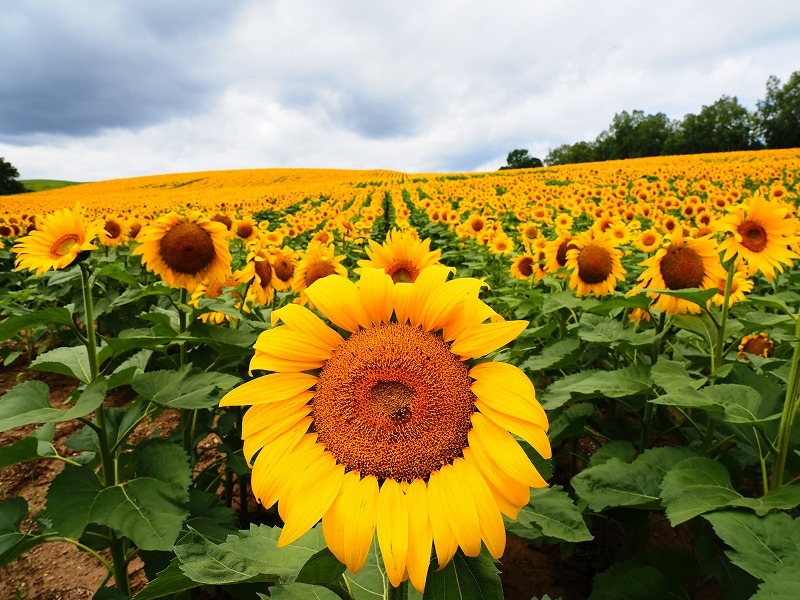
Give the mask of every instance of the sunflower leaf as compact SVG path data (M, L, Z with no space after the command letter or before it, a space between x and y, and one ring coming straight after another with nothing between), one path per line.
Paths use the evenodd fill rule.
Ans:
M209 408L217 405L222 394L235 386L241 380L237 377L219 372L206 372L188 365L186 367L172 371L159 371L140 373L133 378L131 385L135 391L150 400L165 407L175 409L186 409Z
M763 583L759 586L758 591L752 598L752 600L795 600L800 597L800 552L796 552L787 556L777 567L774 572L767 575L764 579Z
M53 528L63 535L69 537L79 538L90 521L90 514L93 502L103 488L93 470L84 466L66 466L63 471L56 476L49 488L47 494L46 514L52 520Z
M437 571L432 569L429 571L423 600L471 600L477 598L488 600L502 600L504 596L498 569L489 555L484 551L478 556L473 558L464 556L461 552L457 552L451 561L442 569Z
M10 339L20 331L24 329L31 329L33 326L45 324L49 325L54 324L60 325L73 326L72 316L74 307L72 304L66 307L53 307L37 311L33 311L23 315L13 315L6 318L0 324L0 341L4 341Z
M200 585L188 577L181 571L179 559L174 558L165 569L157 573L156 578L150 581L134 598L134 600L154 600L162 598L198 587Z
M10 390L0 398L0 431L4 431L25 425L36 423L53 423L66 421L84 416L94 411L104 401L107 382L103 377L99 377L82 391L76 404L67 410L59 409L51 406L49 400L49 387L44 382L32 380L21 383Z
M19 497L14 497L0 502L0 566L4 566L14 561L20 556L35 546L47 540L42 537L24 533L19 530L21 523L28 513L28 505L26 499Z
M261 593L257 595L265 600L273 599L278 600L337 600L341 597L326 587L304 583L295 583L287 585L278 584L269 588L270 592L269 598Z
M690 457L677 464L665 475L661 484L661 495L669 520L673 527L704 513L728 506L730 502L743 497L733 489L727 469L719 462L703 457Z
M522 508L516 521L508 521L506 527L507 531L521 538L531 542L539 541L543 538L555 539L570 542L581 542L593 539L579 511L567 493L559 486L553 486L548 488L532 489L530 502Z
M621 369L610 371L591 370L569 375L552 383L541 395L541 404L546 410L550 410L561 407L570 400L599 397L618 398L638 394L650 389L653 383L649 367L642 365L631 365Z
M73 377L85 383L89 383L92 379L87 348L82 345L78 346L66 346L53 349L40 355L30 364L30 368L35 370L58 373L64 375Z

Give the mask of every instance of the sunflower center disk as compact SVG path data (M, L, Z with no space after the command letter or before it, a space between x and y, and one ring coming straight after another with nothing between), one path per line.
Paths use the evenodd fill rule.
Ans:
M274 267L275 274L281 281L286 282L290 280L294 274L294 268L290 261L283 257L276 257Z
M521 274L527 277L533 275L533 259L529 257L524 257L519 263L518 268Z
M267 288L271 282L273 270L271 264L266 260L262 260L260 261L255 261L255 273L259 276L260 284L263 288Z
M319 261L309 266L305 276L306 285L309 286L319 279L335 273L335 267L328 262Z
M169 268L177 272L193 275L209 265L213 261L215 254L214 244L210 235L201 227L194 223L181 223L171 228L159 242L160 256Z
M613 264L611 255L607 249L596 246L587 246L580 251L577 259L578 267L578 275L582 281L588 284L594 284L602 282L606 280L612 272Z
M742 237L742 245L746 248L754 252L760 252L764 250L767 244L767 234L765 228L753 221L746 221L738 227L738 232Z
M74 246L79 243L79 237L75 234L69 234L58 239L51 247L51 254L57 257L62 257L69 253Z
M119 224L114 221L105 221L104 228L109 238L114 239L118 238L121 233L121 228Z
M459 456L466 445L475 401L467 366L454 355L439 337L412 325L391 323L355 333L337 349L320 373L313 402L314 425L320 441L347 469L360 471L362 476L373 475L380 479L391 478L408 481L418 478L424 479Z
M405 262L401 262L394 265L389 269L387 273L392 279L394 283L410 283L415 281L419 271L412 265Z
M701 287L705 274L705 270L701 256L691 248L683 247L677 248L671 247L662 259L660 265L661 274L668 289L675 290Z

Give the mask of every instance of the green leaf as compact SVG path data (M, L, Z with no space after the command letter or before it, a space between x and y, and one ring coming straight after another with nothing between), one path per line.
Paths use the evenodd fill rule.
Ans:
M14 443L0 447L0 468L41 458L38 451L39 441L33 437L28 437Z
M792 509L800 505L800 487L794 485L792 486L784 486L770 491L765 495L759 498L740 498L730 503L732 507L738 506L752 509L759 516L763 516L774 510L787 510Z
M46 540L39 537L24 533L19 531L20 525L28 513L28 504L24 498L14 497L0 502L0 567L9 564L33 547Z
M166 597L174 594L192 589L199 585L183 574L180 568L180 561L175 557L169 564L167 568L157 574L156 578L148 583L134 598L134 600L154 600Z
M748 512L730 510L713 512L702 516L711 523L716 534L731 548L726 554L733 563L757 578L764 580L770 574L776 571L785 558L800 551L800 523L784 513L771 513L760 517Z
M452 561L439 571L429 570L423 600L471 600L477 598L488 600L496 599L500 600L504 598L499 572L490 556L484 551L479 556L472 558L464 556L459 550L454 557Z
M787 556L774 571L766 576L763 582L759 587L758 591L752 598L752 600L797 600L800 596L800 552L796 552Z
M140 477L147 477L159 480L169 485L173 492L175 499L185 503L189 501L188 489L191 483L192 473L189 463L189 457L181 446L160 438L152 438L137 445L133 453L136 463L136 474Z
M715 296L718 292L717 288L710 289L690 288L675 290L643 289L640 293L651 293L674 297L694 303L705 308L709 300Z
M130 538L142 550L170 550L181 530L181 525L188 514L186 503L176 500L174 491L168 483L150 478L138 478L128 482L104 489L97 495L90 511L90 521L113 528L118 534Z
M269 597L258 594L263 598L268 598L276 600L310 600L314 599L321 600L339 600L339 596L332 591L321 586L314 585L303 583L293 583L295 584L285 585L278 584L269 588L271 593Z
M85 346L80 346L64 346L51 350L40 355L30 364L30 368L35 370L58 373L64 375L73 377L85 383L91 382L91 372L89 362L88 353Z
M226 506L224 502L214 494L193 489L190 491L189 506L189 517L186 521L185 526L194 530L210 540L216 542L224 542L227 536L238 530L238 512Z
M701 387L708 381L705 377L697 379L693 378L686 369L683 362L669 360L661 358L651 367L651 376L655 384L663 389L668 393L677 393L687 386L696 389Z
M72 326L72 304L68 307L53 307L42 310L31 312L24 315L15 315L7 317L0 324L0 341L8 340L22 330L27 329L31 329L33 326L45 324L52 324Z
M216 406L222 393L226 392L240 382L239 378L228 374L213 372L206 372L188 365L186 367L173 371L160 371L141 373L134 377L131 385L136 392L158 404L173 409L185 409L208 408Z
M593 539L579 511L567 493L559 486L554 486L547 488L531 489L531 499L527 505L523 506L516 521L507 522L507 530L511 533L530 542L539 541L543 538L557 539L569 542L581 542Z
M46 513L53 523L53 528L66 537L79 538L90 521L90 515L92 504L103 488L93 470L85 466L77 467L68 465L55 477L50 486L47 493Z
M675 464L693 454L690 449L678 447L661 447L647 450L629 464L614 456L602 464L585 469L572 478L573 488L592 510L602 510L609 507L624 506L647 508L660 508L659 486L665 474Z
M607 345L614 347L624 345L636 348L654 344L657 340L654 329L638 332L631 328L627 328L617 319L589 313L584 313L581 317L578 329L578 336L585 341Z
M276 581L287 584L295 581L305 563L326 545L319 527L314 528L294 543L279 549L277 543L281 529L264 526L252 526L249 530L230 535L225 542L217 544L195 533L196 542L176 546L174 550L181 563L180 567L184 574L197 583L219 585L250 581Z
M319 585L330 585L334 583L339 579L346 569L345 565L338 561L338 560L327 547L315 554L304 564L296 580L298 582Z
M606 443L599 448L590 457L588 465L590 467L598 466L607 462L612 458L616 458L625 463L632 463L636 456L636 451L632 443L624 440L615 440Z
M66 421L84 416L96 410L102 403L105 397L106 385L105 379L101 377L90 384L82 391L76 404L67 410L58 409L51 406L49 400L49 387L41 381L26 381L16 386L0 398L0 431L4 431L25 425L36 423L53 423Z
M567 376L551 384L543 394L540 401L543 407L547 410L557 409L570 400L600 397L617 398L639 394L651 388L653 382L650 376L649 367L642 365L633 365L612 371L591 370Z
M565 440L578 436L582 434L586 423L595 411L595 407L590 403L580 403L571 406L559 412L557 417L552 422L548 434L551 442L551 446L556 446Z
M661 485L661 495L669 520L673 527L700 515L729 505L731 501L743 497L733 489L727 469L720 463L704 457L691 457L675 465L665 476Z
M386 576L384 564L378 546L377 537L374 537L363 568L356 574L347 572L342 576L348 583L347 587L355 600L382 600L386 597L390 584Z
M666 582L660 571L654 567L645 565L629 565L625 563L618 563L603 573L595 576L593 587L589 600L618 600L622 597L626 600L667 600Z
M129 385L137 374L144 371L154 351L144 348L117 366L109 377L108 382L109 390L125 385Z
M545 347L540 354L530 357L521 364L520 368L527 371L537 371L561 368L575 363L580 349L580 342L576 339L572 338L568 338L556 342Z
M636 308L645 309L649 308L651 301L645 294L638 294L634 296L616 296L604 298L602 303L586 308L585 312L597 314L608 315L613 311L622 308Z

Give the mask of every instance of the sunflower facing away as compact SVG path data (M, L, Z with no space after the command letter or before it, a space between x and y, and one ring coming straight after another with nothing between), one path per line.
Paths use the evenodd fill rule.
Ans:
M751 276L760 270L769 281L774 278L776 269L782 272L784 265L791 265L792 259L797 258L797 254L787 247L798 241L795 235L795 218L787 218L787 209L777 201L767 202L758 191L747 204L740 206L730 214L719 220L718 228L733 234L720 244L720 249L724 251L723 259L727 260L737 253L746 261Z
M199 213L194 212L186 216L171 213L159 218L143 228L136 239L142 244L133 250L132 255L142 255L142 263L149 269L161 277L168 286L175 288L183 288L191 292L203 281L225 280L230 274L231 255L228 245L228 231L224 224L207 219Z
M37 228L28 235L22 238L13 246L12 251L18 255L15 261L16 268L32 270L38 276L50 269L59 270L71 264L81 252L96 249L92 242L103 229L103 221L99 220L87 222L81 214L80 208L76 206L75 209L63 209L41 218L37 218Z
M312 302L332 324L332 328L307 308L292 303L272 313L273 323L283 322L259 335L250 369L273 371L233 389L220 401L223 406L251 405L243 420L244 455L253 464L252 489L265 508L276 504L285 524L278 543L282 547L299 538L321 519L324 537L332 553L354 573L363 567L375 533L391 584L396 587L407 578L421 592L424 588L433 546L441 568L453 558L459 546L466 556L478 556L483 542L493 557L500 558L505 548L504 514L514 519L529 500L530 488L547 485L511 433L528 441L544 458L552 455L546 433L548 422L530 381L518 367L496 361L471 366L470 360L491 353L521 334L527 322L505 321L476 296L483 282L475 279L446 280L451 269L436 265L426 268L413 283L396 283L381 269L363 268L358 284L338 275L322 278L305 290Z
M358 263L361 268L383 268L395 283L402 282L414 282L422 270L430 265L437 264L441 255L441 250L430 251L430 239L420 240L416 239L410 230L402 231L394 229L387 235L386 241L382 245L369 239L370 248L365 249L370 260L362 260Z

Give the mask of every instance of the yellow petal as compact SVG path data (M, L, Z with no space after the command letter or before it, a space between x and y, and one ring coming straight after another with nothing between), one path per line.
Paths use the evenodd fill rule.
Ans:
M307 402L314 395L307 392L290 400L262 405L252 406L246 411L242 421L242 437L244 438L252 436L272 427L284 420L294 418L295 424L304 417L308 415L312 407Z
M410 302L413 289L413 284L409 283L398 283L393 286L393 298L394 310L397 322L403 324L408 322L410 313Z
M481 548L480 525L477 511L471 491L466 482L458 477L458 473L452 465L444 465L440 470L440 479L444 494L443 499L450 528L457 542L466 556L475 557L480 553Z
M468 374L476 381L471 385L472 392L488 405L492 409L536 423L546 431L550 427L544 410L536 400L534 386L524 372L516 366L501 362L487 362L474 366Z
M284 373L300 373L321 368L325 364L325 360L318 360L304 359L300 360L294 359L288 359L270 354L261 351L257 351L251 360L249 366L249 371L251 375L254 370L270 371Z
M406 565L408 546L408 514L404 495L399 484L394 480L388 477L384 482L380 489L377 505L377 538L386 569L387 576L392 586L397 587L402 583Z
M520 335L528 325L528 321L500 321L468 327L456 338L451 347L453 353L464 358L473 358L485 355L497 349L510 342Z
M435 471L430 474L428 484L428 507L433 540L438 561L438 570L444 568L452 559L459 545L454 536L447 518L447 510L445 506L445 491L442 486L439 471Z
M487 456L497 457L496 462L505 472L518 481L532 487L546 487L547 483L541 476L522 449L510 433L494 424L485 416L476 412L471 417L473 428L468 434L469 446L484 451Z
M408 315L412 325L421 325L426 308L431 298L439 293L440 289L444 284L449 275L454 269L438 265L433 265L420 272L416 280L411 285L411 289L408 307Z
M238 406L262 404L290 399L308 390L316 384L317 376L301 373L272 373L249 381L235 388L226 394L220 401L220 406Z
M412 583L419 593L424 592L427 575L431 560L432 534L428 510L427 487L423 480L415 479L410 485L406 493L406 497L409 514L409 540L407 562L407 572Z
M477 294L481 287L485 285L482 281L473 278L461 278L445 282L426 302L421 319L423 328L428 331L437 331L454 321L464 311L457 311L456 308L463 303L469 294Z
M359 481L343 500L346 525L344 537L345 541L345 558L344 563L350 572L357 573L363 567L373 541L376 526L379 491L378 481L375 476L369 475Z
M344 341L340 334L336 331L332 329L321 319L311 311L305 307L295 304L289 304L281 308L272 312L271 317L273 325L279 319L285 323L290 329L304 332L332 350Z
M370 322L365 309L361 301L361 297L355 284L345 277L337 275L331 275L319 279L305 290L309 298L320 312L324 314L331 322L345 330L352 332L359 331L359 326L367 328Z
M243 453L248 464L252 464L252 458L254 454L274 440L288 432L298 430L302 431L303 433L307 432L314 419L310 416L301 417L296 421L294 416L291 418L285 419L269 427L243 439Z
M543 458L548 459L552 457L552 450L546 433L538 424L532 423L526 420L520 419L492 409L479 399L475 403L476 408L498 426L520 437L533 447Z
M303 472L296 474L296 480L287 497L285 515L285 523L276 547L283 547L295 541L313 527L323 516L328 510L335 499L339 495L344 477L344 466L336 463L336 459L327 451Z
M391 277L387 275L383 269L366 268L362 270L360 279L357 285L363 306L370 322L375 325L384 322L390 322L393 310L393 283Z
M443 339L447 342L454 340L466 329L473 326L480 325L488 319L501 321L504 319L499 315L490 307L478 298L476 294L468 295L461 306L461 310L456 310L456 318L445 326L443 332Z
M289 431L261 449L253 465L251 484L254 496L263 504L264 490L272 480L272 476L276 466L281 458L292 451L301 444L306 436L305 431L298 426ZM268 508L272 506L264 504Z
M331 552L341 563L346 564L346 558L347 546L345 540L345 532L349 526L346 520L346 503L349 498L351 489L357 485L360 478L359 472L349 471L344 477L339 495L322 518L322 531L327 545Z
M475 503L480 527L480 535L493 558L498 559L503 555L506 543L506 532L501 513L486 482L475 467L463 459L455 458L453 465L457 477L464 482Z
M306 434L293 450L278 457L274 464L267 467L270 471L265 478L266 480L261 490L261 499L264 506L268 508L283 498L294 481L294 474L302 470L323 452L325 447L317 442L317 434Z
M464 459L475 467L487 483L501 511L508 516L515 519L521 507L527 504L530 500L530 487L517 481L500 469L492 459L474 448L464 448L463 453Z
M278 326L261 333L253 347L257 351L261 351L276 356L280 356L288 360L302 361L307 360L319 360L322 364L331 357L333 349L319 340L312 337L310 333L293 330L286 326Z

